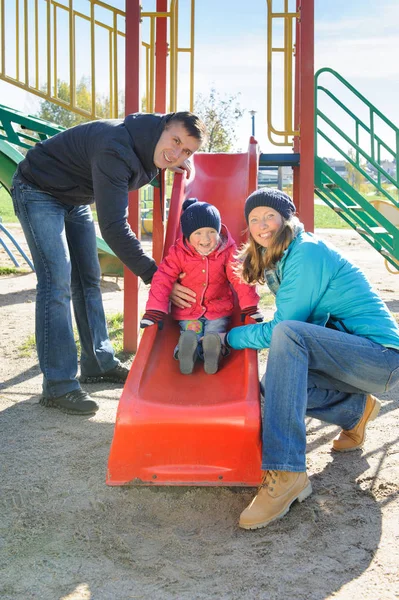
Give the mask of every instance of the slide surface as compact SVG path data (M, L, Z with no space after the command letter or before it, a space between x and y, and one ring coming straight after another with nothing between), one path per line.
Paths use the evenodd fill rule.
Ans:
M232 351L230 356L222 360L218 374L206 375L201 362L197 361L193 375L180 375L178 362L173 359L173 351L179 336L178 325L169 317L162 331L158 331L156 326L146 329L120 400L107 473L107 485L141 484L170 485L257 485L260 480L260 417L259 384L256 352L252 350ZM239 244L245 227L243 207L246 196L256 187L257 159L255 141L251 139L250 152L241 154L200 154L195 156L195 174L188 182L176 175L172 195L165 248L169 248L179 234L179 217L183 200L190 196L216 205L221 212L222 220ZM239 324L238 307L232 323Z

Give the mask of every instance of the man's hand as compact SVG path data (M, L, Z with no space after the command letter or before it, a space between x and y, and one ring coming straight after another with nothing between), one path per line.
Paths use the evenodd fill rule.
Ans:
M183 308L188 308L192 306L196 299L196 293L191 290L191 289L184 286L177 282L176 282L173 287L170 295L170 299L173 304L178 307ZM179 276L180 280L184 279L185 273L184 273Z
M163 320L165 316L164 312L153 310L147 310L143 316L140 322L140 328L145 328L153 325L158 324L158 328L160 331L163 327Z
M186 159L182 164L180 167L172 167L167 169L171 171L172 172L183 173L185 170L187 173L187 178L189 179L194 167L190 159Z

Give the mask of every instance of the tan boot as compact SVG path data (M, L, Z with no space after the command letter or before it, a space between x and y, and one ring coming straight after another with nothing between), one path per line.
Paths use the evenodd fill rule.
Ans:
M358 424L352 430L342 430L340 434L333 441L333 450L340 452L346 452L355 450L362 447L365 441L366 427L368 422L375 419L380 411L381 405L380 401L377 398L370 394L366 399L365 410Z
M266 471L257 495L252 501L250 505L243 511L240 517L239 526L245 529L255 529L263 527L267 525L271 522L282 517L288 512L291 505L295 500L301 502L307 498L312 492L312 488L306 472Z

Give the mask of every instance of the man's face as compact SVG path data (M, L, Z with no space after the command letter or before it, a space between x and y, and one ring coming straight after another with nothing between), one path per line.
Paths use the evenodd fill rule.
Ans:
M189 135L183 124L177 122L173 123L163 131L155 148L153 160L156 167L161 169L179 167L183 164L183 162L198 150L201 144L201 141Z

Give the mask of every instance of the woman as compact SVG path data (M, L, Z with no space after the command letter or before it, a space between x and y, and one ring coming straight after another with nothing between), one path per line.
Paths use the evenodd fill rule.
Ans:
M249 196L245 205L245 215L249 229L249 241L240 254L241 275L244 282L267 284L276 297L276 311L271 321L232 329L227 335L227 344L232 348L270 348L266 371L262 384L265 400L263 428L262 468L265 474L258 494L240 516L240 526L246 529L260 528L285 515L295 500L302 501L313 491L306 472L306 438L305 417L310 416L343 428L333 443L333 449L340 452L351 451L363 447L367 423L376 417L380 408L380 401L371 394L389 391L399 380L399 329L384 303L372 289L364 274L336 250L305 230L295 215L296 209L290 197L279 190L261 188Z

